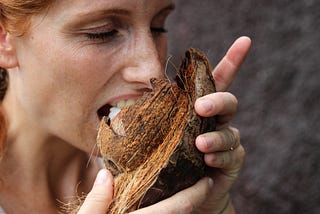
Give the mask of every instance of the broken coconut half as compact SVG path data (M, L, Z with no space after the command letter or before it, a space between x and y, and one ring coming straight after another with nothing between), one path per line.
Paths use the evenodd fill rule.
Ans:
M115 177L114 194L114 199L109 209L109 214L118 214L125 213L153 204L170 196L192 185L205 175L205 164L203 158L203 154L199 152L195 146L195 139L200 134L215 130L215 118L204 118L197 115L194 109L195 100L200 97L215 92L215 87L211 72L211 68L207 57L199 51L191 48L186 53L177 76L177 83L172 84L168 81L159 79L151 79L153 90L144 94L134 105L122 109L111 121L105 117L101 122L97 140L103 159L106 168L110 170Z

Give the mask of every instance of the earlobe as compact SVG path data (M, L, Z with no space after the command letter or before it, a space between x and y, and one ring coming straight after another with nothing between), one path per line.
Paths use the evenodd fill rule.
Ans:
M0 67L7 69L15 67L18 65L17 59L12 41L12 35L6 31L6 30L2 24L0 22Z

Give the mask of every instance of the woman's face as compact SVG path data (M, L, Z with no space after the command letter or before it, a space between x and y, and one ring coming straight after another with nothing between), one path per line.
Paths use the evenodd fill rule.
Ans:
M151 77L162 77L164 65L166 60L166 36L164 32L166 18L173 9L172 0L57 0L50 8L42 13L32 17L30 31L21 37L13 38L19 65L11 79L20 104L30 120L36 121L44 132L70 143L90 153L95 143L98 125L103 114L108 114L109 106L122 105L127 105L151 88L149 81Z

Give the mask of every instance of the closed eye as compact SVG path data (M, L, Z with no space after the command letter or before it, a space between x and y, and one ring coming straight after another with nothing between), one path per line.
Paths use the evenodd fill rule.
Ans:
M100 40L104 41L110 39L111 39L117 35L118 33L118 31L114 29L113 30L105 32L95 33L86 33L86 35L89 39L94 40Z
M160 27L162 28L151 27L150 29L152 33L167 33L168 32L167 29Z
M151 27L150 30L152 34L152 35L154 38L158 38L163 37L161 36L167 33L167 30L165 28L161 27L159 28L155 27Z

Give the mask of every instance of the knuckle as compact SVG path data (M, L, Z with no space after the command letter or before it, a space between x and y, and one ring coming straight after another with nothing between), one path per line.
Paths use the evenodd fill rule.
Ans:
M195 209L194 205L190 200L189 198L185 198L181 200L181 202L183 205L181 208L180 212L183 213L189 214L193 213L193 212Z
M240 144L240 132L237 128L231 127L228 128L229 131L227 132L228 136L228 139L230 143L232 143L231 145L236 147L237 146Z
M230 97L231 101L236 105L234 106L238 106L238 100L235 95L234 95L230 93Z
M233 129L229 128L227 129L226 130L225 135L226 139L225 139L227 143L231 145L231 146L235 146L235 145L237 142L237 137Z
M240 133L239 129L232 127L230 127L233 132L233 135L238 139L240 139Z
M246 152L243 146L241 144L238 149L239 158L242 159L244 159L246 155Z
M228 103L230 107L229 107L231 112L234 113L237 111L238 107L238 98L237 100L236 96L229 92L225 92L226 96L225 97L225 106L227 105L226 103Z
M219 167L222 168L223 168L227 165L228 161L227 152L222 152L224 153L221 153L219 164Z
M230 154L230 152L224 152L223 155L223 162L222 167L224 168L230 165L231 161Z

